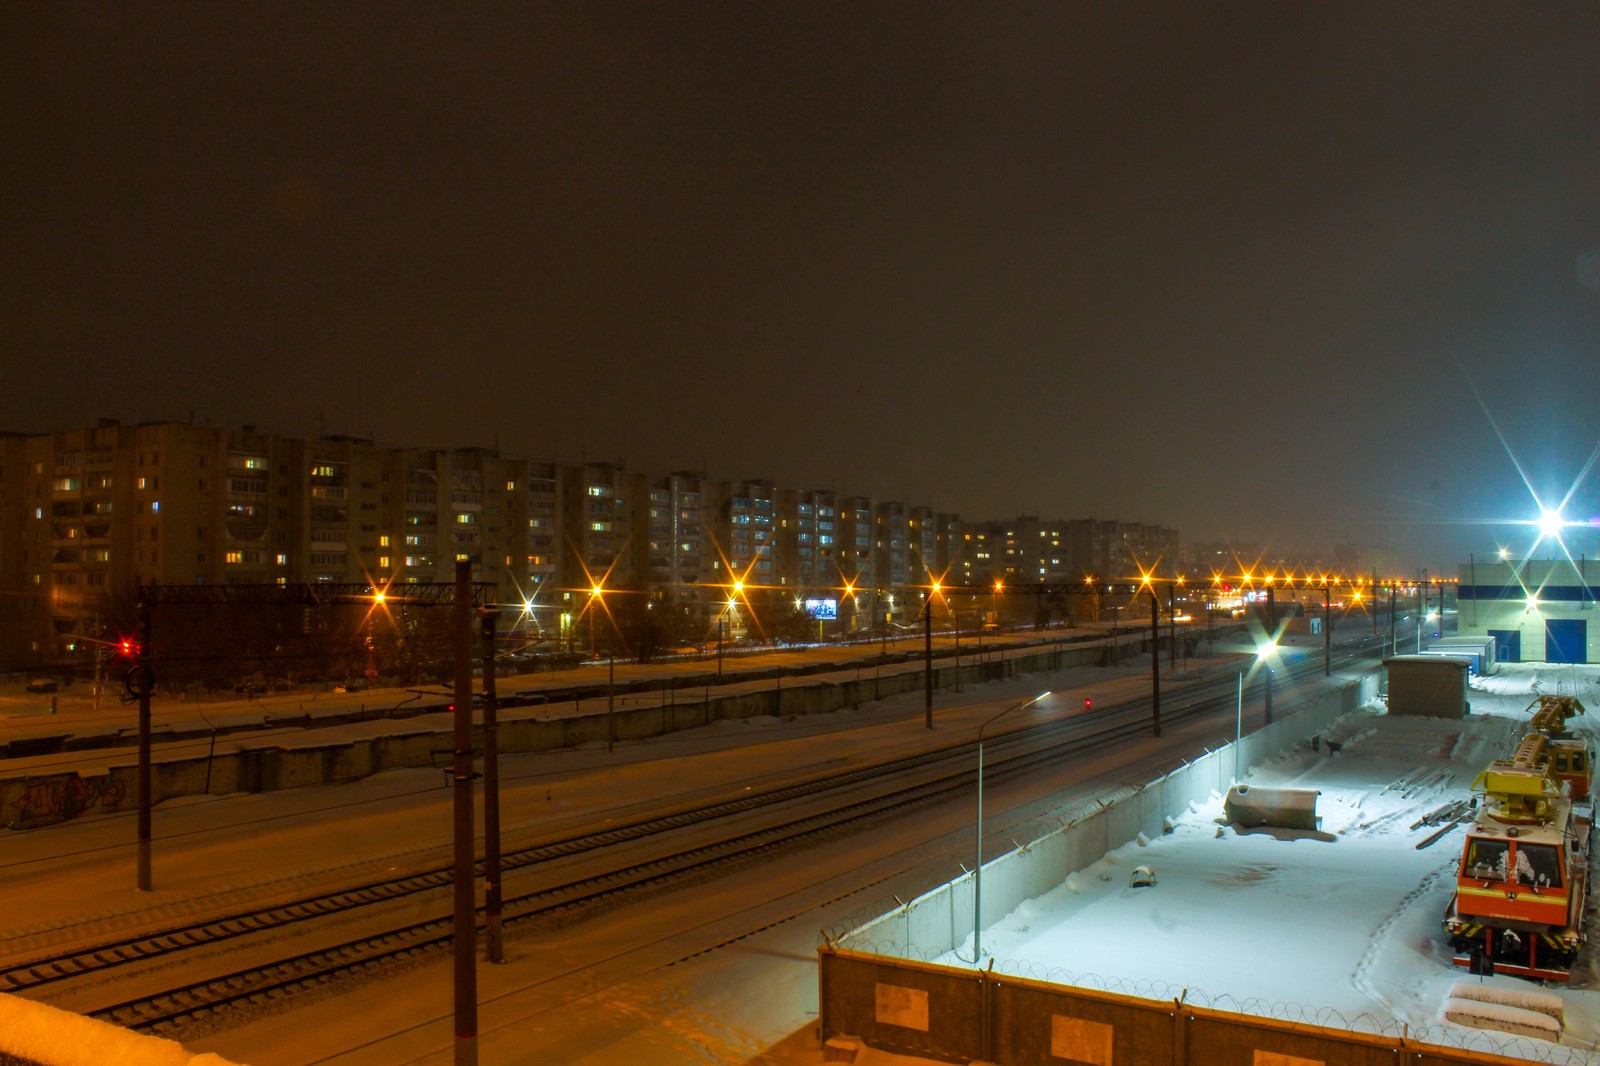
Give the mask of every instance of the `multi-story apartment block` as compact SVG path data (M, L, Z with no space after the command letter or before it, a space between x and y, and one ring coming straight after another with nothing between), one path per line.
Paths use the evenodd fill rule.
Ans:
M837 507L833 493L824 491L784 489L778 492L777 534L774 545L776 583L799 591L837 598L842 586L835 546L838 526Z
M639 534L636 539L637 560L634 568L650 586L683 590L701 583L707 551L703 510L706 481L702 472L679 471L668 475L638 475L633 492L636 508L632 526Z
M735 482L722 481L712 494L713 503L708 512L707 531L711 549L702 577L708 583L726 586L740 581L751 586L764 587L774 585L777 505L775 485L770 480L758 479Z
M874 567L877 582L892 590L903 588L912 582L910 562L906 504L896 501L883 501L873 508L874 536ZM903 608L906 597L902 596L897 603Z
M780 487L766 479L710 483L700 471L629 475L617 463L562 464L503 456L491 449L424 450L378 445L368 439L342 436L308 439L182 423L123 425L109 420L91 428L44 434L0 434L0 590L9 600L0 634L7 650L59 651L93 629L95 615L119 597L130 603L138 585L450 581L458 559L471 562L476 580L496 583L500 602L518 607L518 626L569 638L594 586L670 590L709 609L721 603L732 583L838 600L838 631L878 630L914 618L930 581L969 585L1126 580L1154 567L1161 576L1177 573L1177 533L1160 527L1100 520L973 522L925 506Z

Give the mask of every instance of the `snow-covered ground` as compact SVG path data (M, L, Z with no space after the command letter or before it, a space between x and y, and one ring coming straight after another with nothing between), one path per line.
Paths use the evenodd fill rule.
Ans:
M1576 732L1600 732L1597 668L1519 664L1474 682L1470 717L1458 721L1387 716L1380 703L1343 717L1327 738L1343 743L1339 754L1305 747L1252 770L1251 784L1319 789L1320 831L1240 830L1226 823L1221 795L1194 807L1162 838L1128 843L1042 897L1029 901L984 934L998 971L1156 995L1188 993L1191 1001L1370 1029L1444 1032L1440 1010L1466 972L1455 967L1439 922L1451 896L1464 829L1458 827L1428 847L1417 846L1436 830L1414 824L1441 805L1467 796L1476 774L1493 758L1504 757L1527 730L1527 706L1541 693L1576 694L1591 712L1569 723ZM1564 1045L1591 1050L1600 1040L1600 971L1591 948L1569 984L1550 988L1565 1005ZM1131 888L1130 873L1138 865L1153 867L1157 885ZM1519 993L1534 986L1498 975L1488 982ZM970 937L963 949L938 961L954 966L972 957ZM1534 1054L1561 1053L1544 1045Z
M1043 977L1055 970L1170 983L1215 997L1249 996L1433 1026L1443 992L1466 975L1450 967L1438 925L1461 832L1417 852L1416 814L1463 792L1481 766L1519 735L1534 691L1573 691L1600 716L1595 669L1524 666L1483 682L1468 722L1400 721L1376 713L1347 716L1334 737L1348 742L1338 757L1304 751L1256 769L1254 780L1320 787L1323 835L1217 834L1219 808L1193 811L1171 835L1120 850L1065 888L985 932L985 948ZM959 872L971 845L970 804L965 801L886 828L886 834L797 852L770 870L755 866L586 924L513 936L506 966L480 966L481 1061L816 1066L823 1058L814 1041L817 930L858 914L866 901L922 891ZM447 851L450 811L435 771L406 771L333 788L165 803L156 810L156 893L131 894L131 820L121 816L87 819L36 833L0 833L0 886L11 903L0 931L21 952L69 927L114 925L153 912L190 913L198 903L255 900L342 868ZM922 729L920 692L854 712L803 719L747 720L642 744L519 757L505 767L507 820L548 833L599 812L618 815L663 793L663 777L700 788L741 787L791 767L878 757L956 732L969 735L1000 706L1049 687L1060 693L1039 714L1071 713L1091 693L1098 704L1143 689L1147 666L1134 662L1121 669L1090 668L938 695L939 730ZM449 965L444 961L193 1038L188 1047L252 1065L449 1063ZM1112 760L1087 761L1059 786L1083 802L1083 789L1149 780L1163 757L1142 741ZM1600 1039L1597 969L1586 959L1566 1000L1569 1041ZM1079 925L1059 956L1029 939L1048 933L1052 915ZM1018 795L1009 825L1035 825L1055 811ZM1155 866L1157 886L1129 892L1127 875L1138 862ZM1007 824L1005 787L990 794L997 834ZM910 1062L868 1049L857 1066ZM1188 743L1197 751L1217 732L1196 725ZM1260 714L1247 703L1247 729Z

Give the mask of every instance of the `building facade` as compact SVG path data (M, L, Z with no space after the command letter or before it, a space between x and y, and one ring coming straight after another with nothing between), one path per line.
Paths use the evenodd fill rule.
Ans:
M1541 661L1555 663L1600 663L1600 626L1594 624L1600 613L1596 611L1595 581L1600 578L1600 565L1594 578L1588 575L1589 563L1582 557L1577 561L1566 559L1476 562L1460 565L1456 590L1459 634L1494 638L1498 661Z
M1176 560L1175 531L1099 520L974 522L930 506L779 486L767 479L711 482L703 472L634 473L613 462L566 464L503 455L485 448L414 449L345 436L298 439L257 430L167 422L128 425L105 419L93 427L42 434L0 433L0 592L8 598L0 633L7 654L57 655L101 631L98 619L132 605L140 585L448 582L458 561L471 562L475 580L494 583L500 603L516 609L515 629L531 637L576 643L593 586L671 594L675 605L712 625L737 581L761 593L755 601L779 606L833 600L838 612L830 631L876 633L915 622L930 584L1055 583L1136 568L1135 560Z

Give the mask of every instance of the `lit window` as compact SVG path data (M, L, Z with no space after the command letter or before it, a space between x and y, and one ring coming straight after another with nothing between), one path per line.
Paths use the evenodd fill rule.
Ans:
M379 556L379 566L382 568L388 568L390 565L390 556Z
M379 547L390 547L390 535L380 535L379 540Z
M458 553L456 556L456 562L465 562L470 561L470 555L466 553Z
M161 505L159 501L153 501L151 504L151 509L152 513L160 513Z
M243 553L240 551L227 551L225 554L225 563L236 564L243 562Z

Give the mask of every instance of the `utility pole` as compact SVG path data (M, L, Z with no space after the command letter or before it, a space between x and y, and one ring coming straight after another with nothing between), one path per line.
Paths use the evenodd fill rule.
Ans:
M926 727L930 729L934 728L933 712L934 690L934 681L932 651L932 594L930 591L925 600L923 616L925 635L925 711Z
M482 625L481 636L484 688L483 735L485 858L486 957L490 963L504 962L503 940L499 792L498 780L497 687L495 660L497 609L486 605L481 611Z
M1177 663L1176 613L1175 604L1175 583L1169 587L1169 665L1175 670Z
M1324 584L1323 588L1324 594L1324 625L1325 647L1325 677L1331 676L1331 631L1333 623L1331 615L1331 599L1330 588L1328 584Z
M471 655L470 650L471 595L470 562L463 560L456 563L453 621L455 714L453 740L454 911L453 915L455 1066L477 1066L477 998L475 960L476 918L474 872L474 842Z
M1149 588L1152 607L1151 633L1152 675L1152 736L1157 738L1161 737L1159 662L1159 602L1153 586Z
M138 804L137 819L137 881L139 891L152 892L151 840L152 836L151 697L153 686L153 674L151 668L151 608L142 596L137 608L137 661L134 671L134 688L138 698L138 732L137 775Z
M1392 584L1390 591L1390 655L1397 655L1397 587Z
M1264 724L1270 726L1273 722L1273 673L1271 661L1269 660L1265 663L1264 698Z

